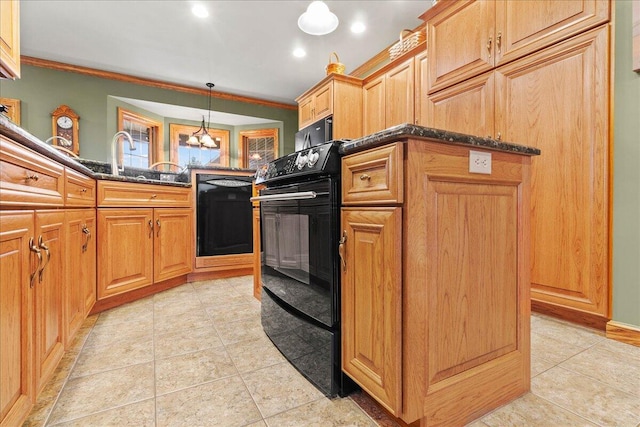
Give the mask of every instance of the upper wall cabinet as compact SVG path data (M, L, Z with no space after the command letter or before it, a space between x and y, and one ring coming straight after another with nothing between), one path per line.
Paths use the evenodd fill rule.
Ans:
M20 41L19 18L19 0L2 0L0 3L0 78L20 78Z
M426 21L426 28L429 57L428 74L428 93L434 92L545 47L609 20L610 10L610 2L606 0L540 0L534 1L500 0L470 0L454 1L447 0L439 2L420 17Z
M352 138L362 137L362 81L354 77L332 73L296 99L299 106L299 129L302 129L318 120L333 114L333 139Z
M368 135L395 125L406 123L414 123L414 79L415 73L414 58L410 57L382 74L376 73L366 80L363 89L363 135Z

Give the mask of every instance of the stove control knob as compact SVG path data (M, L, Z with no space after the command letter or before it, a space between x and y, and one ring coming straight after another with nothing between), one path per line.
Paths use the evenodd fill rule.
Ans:
M312 149L308 155L308 165L309 167L313 167L315 165L319 158L319 156L318 152L314 152Z
M302 170L307 163L308 159L306 155L304 155L300 154L296 162L296 164L299 170Z

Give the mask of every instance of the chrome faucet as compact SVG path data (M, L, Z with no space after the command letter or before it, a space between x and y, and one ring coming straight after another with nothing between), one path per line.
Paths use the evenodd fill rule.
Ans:
M136 148L133 140L131 136L128 132L124 131L119 131L113 136L111 144L111 171L112 175L118 176L119 174L118 164L117 157L117 153L116 146L120 136L125 137L128 141L130 145L130 150L135 150Z
M60 144L63 147L69 149L72 147L72 142L61 136L56 135L52 136L44 141L48 144L51 141L58 139L61 141Z

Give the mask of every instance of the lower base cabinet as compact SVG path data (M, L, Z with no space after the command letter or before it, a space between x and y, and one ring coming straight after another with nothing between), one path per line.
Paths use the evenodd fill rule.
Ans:
M79 209L66 211L67 243L65 260L66 264L66 285L64 289L65 319L65 344L69 345L73 337L80 327L96 301L96 216L95 209Z
M529 331L530 309L529 211L530 195L530 156L492 151L492 174L469 174L470 148L429 140L405 139L399 142L342 157L342 238L340 248L342 264L342 362L344 372L390 412L408 424L420 420L422 426L463 425L525 393L530 388L530 352Z
M171 208L150 208L146 209L124 208L100 208L97 215L100 240L98 247L98 277L97 296L98 300L121 294L191 272L193 263L192 234L193 209Z
M348 247L343 253L346 267L342 276L343 369L351 378L356 378L365 389L377 396L380 403L395 416L401 416L401 391L402 322L401 250L402 234L402 208L342 208L341 221L344 231L343 238Z
M35 355L35 373L36 393L40 392L57 366L64 353L64 332L63 325L64 315L63 300L65 241L65 214L63 210L36 211L35 218L37 242L42 258L42 263L37 276L33 281L34 299L35 343L34 347Z
M20 425L27 416L32 407L35 394L33 384L33 290L30 286L30 276L37 266L37 260L29 248L34 235L34 212L1 211L0 217L0 385L0 427Z

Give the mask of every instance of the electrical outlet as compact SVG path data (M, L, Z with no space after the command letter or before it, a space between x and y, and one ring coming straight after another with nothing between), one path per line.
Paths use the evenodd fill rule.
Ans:
M472 173L487 174L491 174L491 153L485 152L481 152L470 150L469 155L469 172Z

